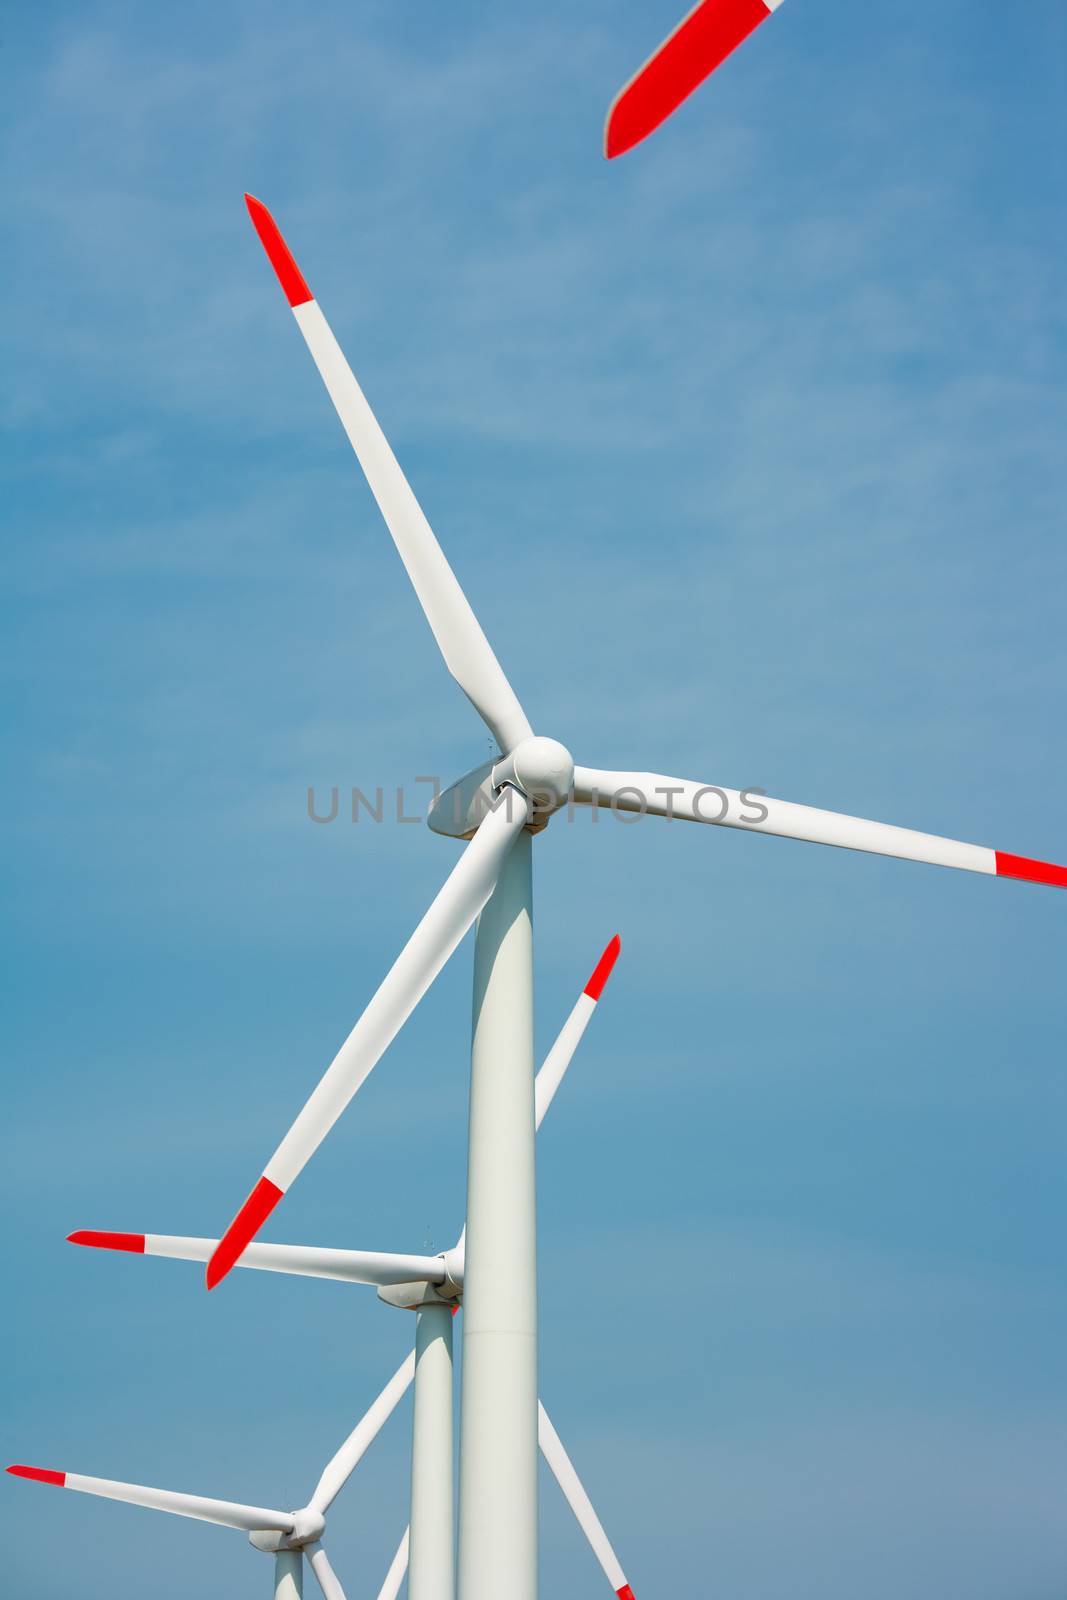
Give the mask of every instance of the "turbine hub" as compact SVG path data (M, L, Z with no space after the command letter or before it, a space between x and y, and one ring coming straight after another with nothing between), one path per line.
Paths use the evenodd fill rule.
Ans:
M565 803L572 787L574 772L574 763L569 751L559 742L548 737L534 736L520 743L505 763L494 769L494 779L500 781L511 774L503 771L509 766L518 786L533 800L552 812Z
M320 1539L325 1529L325 1519L320 1512L308 1507L296 1512L294 1516L294 1526L289 1538L292 1545L296 1546L314 1542Z
M540 832L551 816L567 802L573 783L574 763L570 754L562 744L551 738L532 736L522 742L508 755L482 765L458 780L433 800L426 820L436 833L455 838L470 839L498 800L502 785L510 784L522 791L530 803L529 832Z
M325 1529L325 1519L323 1515L309 1506L293 1513L294 1526L288 1533L276 1530L258 1530L248 1533L249 1541L256 1549L269 1554L277 1554L282 1551L300 1551L307 1545L319 1541Z

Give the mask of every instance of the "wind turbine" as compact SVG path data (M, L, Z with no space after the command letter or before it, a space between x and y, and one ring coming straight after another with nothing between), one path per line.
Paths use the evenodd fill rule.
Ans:
M398 1587L410 1562L409 1600L453 1600L453 1405L452 1321L464 1293L465 1229L451 1249L435 1255L410 1255L257 1243L249 1246L238 1263L240 1267L374 1285L384 1302L416 1312L410 1528L397 1555L399 1576L390 1568ZM541 1066L535 1081L535 1129L539 1129L588 1026L622 948L617 934L607 945ZM539 1401L538 1442L596 1554L622 1600L634 1600L616 1556ZM79 1230L68 1236L71 1243L98 1249L203 1262L212 1258L219 1241L202 1238Z
M207 1264L210 1289L233 1267L317 1148L476 919L469 1139L463 1390L461 1414L459 1600L536 1600L537 1492L537 1350L532 1013L532 839L568 801L701 822L1067 887L1067 868L799 804L645 772L606 771L577 765L561 742L534 733L310 289L265 205L246 196L251 218L401 556L448 668L497 740L501 756L468 774L438 798L428 819L435 831L471 842L270 1160Z
M23 1478L244 1531L255 1548L275 1556L273 1600L301 1600L303 1559L308 1560L325 1600L345 1600L344 1592L322 1545L328 1509L413 1380L415 1355L412 1351L324 1469L307 1505L295 1511L283 1511L118 1481L18 1464L8 1466L7 1473Z
M665 121L726 58L729 54L780 6L783 0L699 0L618 94L609 109L604 134L604 155L610 160L633 148Z
M8 1474L245 1531L254 1547L275 1556L274 1600L302 1600L302 1560L306 1556L326 1600L345 1600L344 1592L321 1543L326 1512L373 1437L413 1380L416 1352L411 1353L374 1405L383 1409L372 1424L372 1407L326 1470L308 1506L292 1513L21 1464L8 1466ZM618 1599L636 1600L617 1556L548 1415L539 1400L539 1447ZM395 1600L409 1568L411 1526L405 1532L379 1594L379 1600ZM365 1430L357 1454L353 1443L361 1430ZM415 1600L416 1588L409 1583L409 1600Z

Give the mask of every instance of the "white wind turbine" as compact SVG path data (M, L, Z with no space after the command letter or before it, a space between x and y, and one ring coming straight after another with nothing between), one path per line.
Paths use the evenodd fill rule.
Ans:
M256 1243L249 1246L237 1264L241 1267L376 1286L384 1302L417 1312L416 1328L410 1522L381 1596L394 1596L410 1565L408 1600L451 1600L454 1592L453 1509L453 1402L452 1321L464 1294L465 1229L451 1249L435 1255L413 1255ZM535 1128L539 1130L607 984L621 947L618 934L607 945L539 1070L535 1082ZM549 1418L538 1401L539 1446L619 1599L634 1600L621 1566ZM68 1236L71 1243L98 1249L200 1262L212 1259L218 1240L177 1236L78 1230Z
M362 1457L410 1385L416 1357L412 1351L324 1469L307 1505L295 1511L284 1511L118 1481L20 1464L10 1465L6 1471L15 1476L244 1531L255 1549L275 1555L273 1600L301 1600L303 1560L306 1556L325 1600L345 1600L344 1592L322 1545L327 1512Z
M15 1463L5 1470L14 1476L246 1531L254 1548L275 1555L274 1600L302 1600L302 1560L307 1557L325 1600L347 1600L322 1544L326 1512L365 1450L412 1381L417 1353L411 1353L324 1473L308 1507L288 1512ZM540 1400L538 1406L540 1448L618 1599L636 1600L620 1563L587 1494ZM377 1600L396 1600L410 1564L411 1527L406 1529ZM409 1600L415 1600L416 1584L409 1581Z
M459 1600L536 1600L537 1335L532 1020L532 838L567 801L654 814L1067 887L1067 868L803 805L640 771L609 771L576 765L564 745L535 735L305 280L265 206L246 197L253 222L376 499L448 667L498 743L501 755L458 781L433 805L429 821L435 831L471 842L253 1187L208 1264L209 1289L232 1268L335 1122L476 919L468 1175L468 1213L460 1470Z

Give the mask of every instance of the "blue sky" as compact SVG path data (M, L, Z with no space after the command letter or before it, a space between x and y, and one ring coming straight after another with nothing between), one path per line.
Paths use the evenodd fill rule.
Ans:
M77 1251L62 1241L74 1226L212 1234L224 1225L455 859L426 828L308 823L306 787L408 785L419 772L456 776L485 756L482 727L448 677L246 218L243 189L272 205L533 720L590 764L640 766L776 794L1054 860L1067 860L1063 496L1066 20L1054 0L1015 10L974 0L886 7L794 0L653 141L609 167L598 150L613 93L677 17L676 0L610 5L199 5L173 12L101 3L25 9L8 24L4 106L7 887L6 1457L262 1502L295 1503L407 1348L412 1325L358 1289L240 1274L208 1298L196 1268ZM1064 897L1051 891L714 830L579 820L537 843L538 1037L545 1050L608 935L622 932L623 959L541 1138L542 1392L641 1597L1054 1600L1067 1570L1067 1293L1064 1284ZM462 1222L471 945L468 940L284 1205L274 1237L365 1248L444 1248ZM238 1535L5 1482L19 1600L122 1595L264 1594L269 1572ZM404 1520L406 1415L379 1442L335 1509L330 1548L350 1594L375 1593ZM549 1482L543 1500L544 1592L596 1596L604 1583Z

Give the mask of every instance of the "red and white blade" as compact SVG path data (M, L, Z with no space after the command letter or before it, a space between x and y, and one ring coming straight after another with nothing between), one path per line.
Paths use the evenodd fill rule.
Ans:
M573 787L575 801L618 810L721 826L985 874L1067 888L1067 867L892 825L773 798L755 790L739 791L648 772L605 770L576 766Z
M245 195L249 213L396 546L450 673L479 712L505 754L531 735L531 726L401 469L345 357L268 209L256 198Z
M504 859L527 821L528 807L524 797L510 790L508 803L489 813L295 1121L210 1258L205 1280L211 1290L232 1268L358 1090L488 901Z
M538 1438L542 1453L619 1600L634 1600L633 1592L626 1580L622 1567L586 1492L540 1400L538 1404Z
M605 948L591 976L544 1061L535 1079L535 1126L539 1128L565 1074L581 1039L591 1019L618 957L622 942L617 933Z
M617 95L606 118L604 144L606 158L612 159L633 148L663 123L694 91L780 4L783 0L700 0Z
M6 1468L9 1474L96 1496L120 1501L233 1528L248 1532L273 1530L290 1533L294 1526L294 1517L291 1513L146 1486L19 1464Z
M380 1287L414 1282L443 1283L446 1271L441 1257L263 1243L250 1243L236 1264L243 1268L372 1285ZM68 1241L84 1247L207 1263L219 1245L218 1239L193 1237L80 1230L68 1236Z

